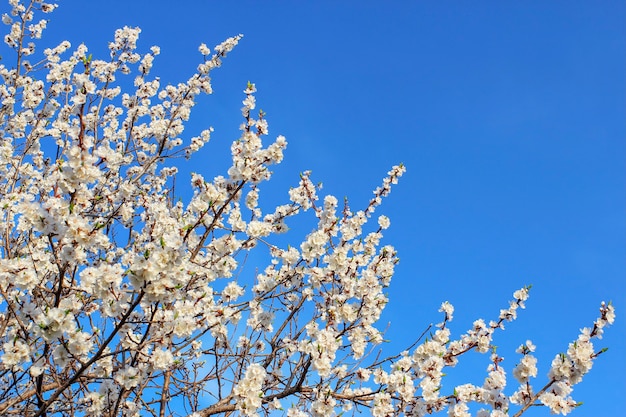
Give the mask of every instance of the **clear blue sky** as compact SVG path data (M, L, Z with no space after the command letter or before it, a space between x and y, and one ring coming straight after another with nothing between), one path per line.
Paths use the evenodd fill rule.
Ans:
M213 77L215 94L199 104L188 130L189 137L211 124L216 130L210 145L190 169L215 174L225 165L230 142L238 136L242 92L248 80L257 84L259 106L268 113L271 137L284 133L289 143L285 162L277 168L272 187L266 186L261 199L277 195L282 201L302 170L312 169L314 180L324 182L324 192L349 197L354 210L363 206L390 166L402 161L409 170L381 209L393 222L385 240L397 248L401 261L389 293L391 301L381 324L391 321L389 353L409 344L429 323L441 319L436 310L444 299L457 306L452 332L463 333L475 318L495 318L515 289L533 283L528 309L495 340L510 371L518 359L513 349L529 338L535 342L540 363L539 389L554 354L564 351L582 327L593 324L601 300L613 300L619 318L597 347L610 346L581 385L575 387L574 398L586 404L571 416L626 416L625 157L625 5L623 1L436 2L432 1L291 2L121 1L100 2L63 0L51 20L46 41L86 42L95 56L104 53L116 27L141 26L140 49L161 45L153 73L169 83L185 80L200 59L196 47L203 41L212 46L239 32L246 36ZM488 358L483 356L451 376L481 384ZM549 416L548 409L534 409L528 416Z

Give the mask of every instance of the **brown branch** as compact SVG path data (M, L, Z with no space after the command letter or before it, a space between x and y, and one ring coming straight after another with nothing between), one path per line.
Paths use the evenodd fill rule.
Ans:
M1 404L0 405L0 414L8 413L8 410L15 405L25 400L38 394L37 388L36 388L26 391L11 399ZM40 392L47 392L52 390L58 387L59 384L55 382L49 384L43 385Z
M171 371L169 370L165 372L163 385L161 393L160 406L160 410L159 417L165 417L165 411L167 406L168 396L170 381Z
M201 238L198 244L192 252L190 257L190 261L193 261L197 255L204 244L209 235L213 230L217 221L221 218L222 214L226 208L244 186L247 181L241 181L241 182L218 211L215 215L211 223L207 228Z
M143 289L138 295L136 299L133 303L122 317L107 339L102 344L97 352L87 362L83 363L73 376L69 378L60 386L57 389L33 417L40 417L44 416L46 411L50 406L65 390L79 379L80 379L83 372L99 359L106 348L120 330L134 310L141 301L145 293Z
M555 380L551 380L524 405L517 413L512 416L515 417L519 417L530 407L536 405L535 402L538 398L552 386L552 384L556 382Z

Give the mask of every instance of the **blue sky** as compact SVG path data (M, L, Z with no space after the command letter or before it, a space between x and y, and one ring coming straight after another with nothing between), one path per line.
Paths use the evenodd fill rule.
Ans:
M153 72L167 82L185 81L201 58L196 49L202 41L212 46L240 32L246 37L213 75L215 95L199 102L187 131L190 137L210 124L216 128L210 144L188 169L215 175L226 165L230 142L238 137L242 91L249 79L258 86L257 102L269 118L271 138L283 133L289 142L284 163L275 169L275 179L263 188L261 199L284 198L302 170L312 169L314 180L324 182L324 192L349 197L352 209L362 208L391 165L403 162L408 171L381 209L393 221L384 241L397 247L401 261L389 293L391 301L381 324L391 321L389 354L408 345L430 322L439 322L438 307L446 299L457 307L452 332L460 335L476 318L494 319L516 289L533 283L527 309L495 341L509 371L519 359L513 350L528 338L535 342L540 363L539 387L554 354L565 350L582 327L593 324L601 300L613 300L619 318L597 347L610 347L573 395L585 405L570 415L617 417L625 414L626 371L625 194L625 5L622 1L478 2L289 2L121 1L98 2L63 0L52 18L44 41L54 43L67 38L74 46L84 41L96 57L103 55L116 27L141 26L140 50L161 46ZM481 384L488 357L471 357L468 366L449 375ZM547 409L535 409L526 416L549 416Z

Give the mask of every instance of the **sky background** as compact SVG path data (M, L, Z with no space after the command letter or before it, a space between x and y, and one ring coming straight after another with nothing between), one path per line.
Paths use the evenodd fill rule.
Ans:
M517 288L533 283L526 310L494 340L509 372L520 358L513 350L529 338L537 345L540 374L535 388L542 387L552 358L578 336L580 327L593 325L601 300L614 301L618 320L596 347L609 347L572 395L585 404L570 415L576 417L620 417L626 414L625 166L625 2L617 1L436 2L432 1L291 2L125 1L62 0L45 33L45 43L55 44L62 40L87 44L94 57L104 58L116 27L141 26L140 51L157 44L162 48L152 73L171 83L186 80L201 59L196 47L203 41L211 47L241 32L245 37L213 75L215 94L199 101L185 136L186 140L211 124L215 129L211 142L185 169L203 172L209 179L228 166L230 142L238 137L242 92L248 80L257 84L257 103L268 115L271 139L282 133L289 142L284 163L276 167L274 179L261 189L261 204L283 203L289 187L297 184L299 171L311 169L314 181L324 182L323 192L349 198L352 210L363 208L390 167L403 161L408 171L379 210L393 221L384 242L395 246L401 259L389 293L390 301L380 326L389 322L387 353L401 351L432 322L441 320L437 309L445 299L457 307L451 329L457 337L477 318L495 319ZM482 383L489 357L474 355L449 374L451 381ZM526 416L549 416L546 408L534 408ZM309 232L314 223L302 225ZM509 393L514 391L512 374Z

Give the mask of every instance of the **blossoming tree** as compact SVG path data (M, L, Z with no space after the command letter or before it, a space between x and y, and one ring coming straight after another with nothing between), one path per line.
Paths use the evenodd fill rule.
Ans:
M355 212L332 196L322 197L306 171L285 194L285 202L270 209L260 207L259 192L271 176L270 166L281 162L287 141L281 136L266 146L267 122L262 112L255 113L255 84L247 83L240 137L232 143L232 165L224 175L207 180L200 172L191 176L189 199L180 201L173 188L177 158L189 158L209 140L211 128L185 142L182 130L199 95L212 93L209 75L242 37L230 38L212 50L201 45L202 61L187 82L164 86L149 74L158 46L143 55L135 50L140 30L126 27L117 31L104 60L92 57L84 44L73 48L68 41L40 52L34 45L47 25L36 14L52 12L57 6L40 1L9 0L10 11L1 17L9 30L3 41L15 52L0 67L0 416L176 416L245 415L330 416L348 412L387 416L404 415L421 416L447 410L451 416L518 416L533 405L546 405L551 412L566 414L577 405L569 395L599 354L591 344L615 318L612 305L601 303L600 317L553 360L548 377L533 387L537 369L531 340L519 346L520 361L512 370L514 387L505 392L507 377L491 338L524 307L530 288L516 290L509 305L490 321L478 320L461 338L453 340L449 329L454 307L443 302L441 323L426 329L409 349L392 357L382 357L377 346L384 340L376 324L387 301L383 290L389 285L397 259L393 248L379 243L390 220L373 214L404 171L402 164L391 169L367 206ZM483 385L445 386L443 373L470 350L492 355ZM305 211L316 217L305 240L283 247L273 238ZM251 275L240 268L249 251L267 252L267 263ZM124 89L123 74L134 74L134 85Z

